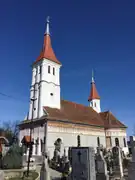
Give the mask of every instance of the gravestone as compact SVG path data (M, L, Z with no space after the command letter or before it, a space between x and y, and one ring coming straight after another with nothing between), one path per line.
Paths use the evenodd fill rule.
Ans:
M46 157L44 157L44 159L40 172L40 180L51 180L51 178L49 170L48 162Z
M70 155L72 158L71 157L72 174L71 173L72 180L96 180L95 167L94 149L95 148L89 147L71 147L70 150Z
M118 148L119 152L119 164L120 172L120 176L122 179L124 175L123 171L123 167L122 163L123 165L122 160L122 154L120 148L121 147Z
M104 180L108 180L109 178L107 171L107 165L105 160L103 156L103 152L99 150L101 149L97 148L96 160L97 170L97 180L101 179Z
M132 136L131 135L130 139L132 154L132 160L133 161L129 162L128 175L128 180L134 180L135 178L135 141L134 141Z
M4 180L4 173L1 169L0 172L0 180Z

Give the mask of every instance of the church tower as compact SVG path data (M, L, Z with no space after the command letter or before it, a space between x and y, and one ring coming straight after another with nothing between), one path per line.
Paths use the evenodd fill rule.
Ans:
M51 44L51 39L49 27L50 22L48 16L46 24L46 30L44 34L44 39L42 51L36 60L33 64L32 71L32 80L30 92L30 100L29 115L28 119L32 119L39 118L44 115L44 112L43 107L46 106L53 108L57 108L60 109L60 70L61 64L56 57Z
M88 99L89 103L89 106L93 108L96 112L100 113L101 112L100 103L100 96L99 96L97 91L96 88L95 82L94 79L94 74L92 70L92 77L91 86L91 90L90 95Z

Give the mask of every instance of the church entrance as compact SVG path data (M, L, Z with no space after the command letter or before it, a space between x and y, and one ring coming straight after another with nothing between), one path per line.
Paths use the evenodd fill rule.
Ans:
M106 147L109 148L112 146L111 137L109 136L107 137L106 138Z

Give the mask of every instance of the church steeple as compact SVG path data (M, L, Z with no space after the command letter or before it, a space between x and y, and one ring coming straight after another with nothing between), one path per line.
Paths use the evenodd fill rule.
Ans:
M47 17L46 24L46 30L44 34L44 38L43 47L40 54L36 60L36 61L35 63L43 59L46 59L54 62L61 65L61 64L57 58L56 57L51 44L50 30L49 25L50 27L50 22L49 17Z
M31 100L30 102L29 113L29 118L27 119L33 119L42 117L44 114L44 107L48 107L60 109L61 105L60 90L60 72L61 64L56 57L51 44L50 27L49 28L50 24L49 16L46 21L46 29L44 35L44 41L42 50L39 56L34 64L33 63L32 70L32 80L30 92L30 99L35 98L34 105ZM33 108L34 106L34 110L33 112Z
M90 102L90 107L91 107L96 111L99 113L100 111L101 113L100 104L100 97L97 91L94 78L94 73L92 69L92 74L91 89L90 94L88 98L89 104Z

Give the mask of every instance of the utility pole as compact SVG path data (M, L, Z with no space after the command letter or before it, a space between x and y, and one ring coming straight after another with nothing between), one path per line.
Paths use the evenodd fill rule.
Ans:
M29 151L28 158L27 171L27 178L29 175L29 171L30 161L32 148L33 144L32 146L32 135L33 125L32 127L33 123L33 116L35 108L34 107L34 103L36 99L37 101L37 98L31 98L32 104L32 116L30 124L30 140ZM35 92L35 88L34 87L34 92ZM35 94L35 93L34 93L34 94Z

